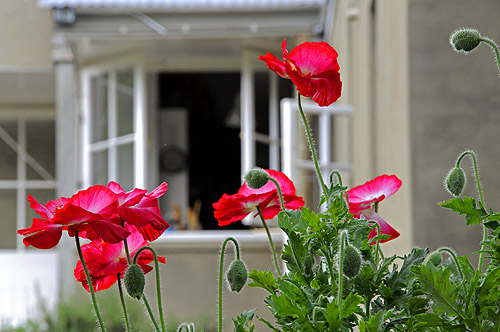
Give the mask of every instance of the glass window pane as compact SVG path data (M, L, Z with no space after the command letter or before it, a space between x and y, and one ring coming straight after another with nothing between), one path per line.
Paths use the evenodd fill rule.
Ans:
M108 138L108 74L103 74L91 78L91 124L92 122L91 132L92 142L104 140Z
M126 144L118 147L118 168L117 172L118 176L118 181L124 190L127 191L132 190L134 186L134 153L133 144Z
M55 189L27 189L27 194L29 194L36 200L41 204L44 205L49 201L55 199ZM30 203L26 198L25 202L26 210L26 227L31 226L33 218L40 218L40 216L30 207Z
M108 150L97 152L92 153L92 184L100 184L107 185L108 181Z
M52 120L31 120L26 122L26 149L28 154L38 163L42 170L35 169L28 164L27 167L27 178L30 180L50 180L55 178L55 122Z
M7 143L2 137L5 135L9 136L13 140L17 141L17 121L0 121L0 129L2 136L0 136L0 179L5 180L12 180L17 179L17 153Z
M128 70L124 71L117 72L117 110L118 132L119 136L132 133L134 121L133 120L134 99L133 97L134 87L133 74L132 70Z
M17 235L16 233L17 229L17 225L16 221L17 217L16 200L16 190L0 190L0 211L2 211L2 217L0 221L0 249L16 249L16 243Z

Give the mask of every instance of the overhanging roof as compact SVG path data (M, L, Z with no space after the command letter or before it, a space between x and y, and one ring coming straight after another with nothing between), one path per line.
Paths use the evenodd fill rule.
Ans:
M288 10L310 8L319 8L325 5L326 0L39 0L37 5L47 8L60 8L69 7L78 9L107 8L134 9L178 10L218 10L248 10L265 9L269 10L276 9L286 9Z

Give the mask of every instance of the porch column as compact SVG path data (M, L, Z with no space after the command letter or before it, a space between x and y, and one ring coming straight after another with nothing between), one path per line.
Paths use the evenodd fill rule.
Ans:
M55 34L52 43L52 57L54 65L55 76L55 80L56 138L56 176L57 182L56 193L57 197L65 196L69 197L75 193L77 189L77 155L78 151L77 147L78 139L76 96L76 79L74 59L73 53L67 41L63 36ZM58 271L59 299L63 301L69 300L76 284L73 275L76 259L73 248L75 247L74 242L67 236L63 236L58 247L59 258Z

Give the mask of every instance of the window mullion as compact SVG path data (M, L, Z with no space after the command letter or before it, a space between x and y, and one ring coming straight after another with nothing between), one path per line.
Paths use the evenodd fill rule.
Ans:
M18 122L18 143L21 149L18 150L17 157L17 171L18 185L16 203L17 214L16 223L17 229L25 228L26 211L24 198L26 197L26 155L26 120L21 118ZM25 249L22 238L18 236L16 239L16 246L18 251L24 251Z
M108 97L108 117L109 115L108 122L109 123L108 130L108 139L113 140L117 137L117 74L115 70L109 72ZM108 181L112 180L117 181L117 163L118 157L117 152L117 148L116 144L110 144L108 158Z

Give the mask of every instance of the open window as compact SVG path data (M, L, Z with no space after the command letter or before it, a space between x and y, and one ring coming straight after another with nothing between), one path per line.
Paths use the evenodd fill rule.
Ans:
M83 144L83 186L85 187L95 184L106 184L110 181L115 181L121 184L124 190L130 190L135 187L146 188L146 171L147 166L146 147L147 111L145 104L146 83L144 77L144 71L141 64L131 62L120 65L111 65L96 67L90 67L82 69L82 78Z

